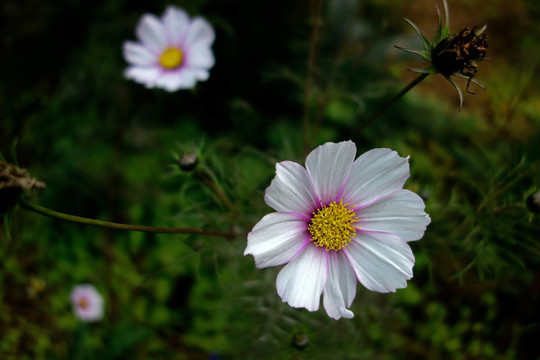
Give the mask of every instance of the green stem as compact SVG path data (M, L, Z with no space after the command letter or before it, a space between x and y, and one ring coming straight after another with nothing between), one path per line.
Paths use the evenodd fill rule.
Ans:
M422 73L415 79L404 88L387 102L376 112L363 122L362 124L354 134L353 137L357 135L366 127L371 124L374 120L391 106L395 102L403 96L410 90L419 83L427 77L430 73Z
M305 88L303 123L303 143L304 151L308 151L311 147L311 140L312 134L309 129L310 123L310 104L312 81L313 73L315 66L319 36L319 29L322 23L321 14L324 0L314 0L309 4L312 4L316 2L313 16L311 18L313 28L312 29L309 50L309 56L307 66L307 70Z
M197 172L198 175L203 182L211 188L214 192L221 200L224 204L231 212L235 212L235 207L226 195L219 183L214 173L208 168L204 167L203 170Z
M123 224L86 218L67 214L55 211L36 204L31 203L21 199L20 202L21 207L34 212L59 220L97 227L115 230L148 232L153 233L175 233L200 234L214 236L220 236L230 238L241 235L233 232L210 230L206 230L195 228L168 228L147 226L141 225Z

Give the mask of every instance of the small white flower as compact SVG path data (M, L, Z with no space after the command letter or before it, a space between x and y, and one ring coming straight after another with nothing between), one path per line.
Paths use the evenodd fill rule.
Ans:
M159 87L171 92L181 89L193 88L197 81L204 81L208 79L210 70L215 62L211 46L215 38L214 30L206 20L200 17L190 19L184 10L173 6L168 6L161 19L151 14L143 15L136 28L136 34L141 43L126 41L123 45L124 58L130 65L125 72L125 77L145 85L148 88Z
M104 304L102 296L97 291L93 285L87 284L83 284L74 287L71 293L70 298L75 316L82 321L89 322L101 320L103 318L104 308Z
M263 217L248 235L248 244L244 254L252 254L258 268L287 264L280 272L276 280L277 290L283 301L294 307L303 307L311 311L319 309L320 295L324 295L323 304L329 316L335 319L354 317L349 308L355 296L357 279L369 290L386 293L406 286L406 281L412 277L414 257L407 242L420 239L431 220L424 210L424 203L419 196L402 188L409 175L408 158L402 158L390 149L374 149L365 153L355 160L356 148L353 142L327 143L315 149L307 156L305 168L296 162L286 161L276 164L276 175L265 194L265 202L276 211Z

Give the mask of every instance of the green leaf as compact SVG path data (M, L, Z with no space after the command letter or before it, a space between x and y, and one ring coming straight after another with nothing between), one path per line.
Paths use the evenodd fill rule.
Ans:
M404 20L408 22L417 32L420 36L422 40L424 48L425 51L432 52L433 48L431 43L423 34L417 25L415 24L410 20L406 18Z
M425 51L409 48L399 46L395 45L395 47L401 50L418 55L430 62L431 62L431 53L427 51Z

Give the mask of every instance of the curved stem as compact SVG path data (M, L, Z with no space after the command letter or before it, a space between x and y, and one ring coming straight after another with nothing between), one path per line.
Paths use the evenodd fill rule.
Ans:
M399 99L415 86L427 77L431 73L422 73L415 79L404 88L387 102L376 112L363 122L361 126L355 132L353 136L354 137L359 134L362 130L370 124L380 115L385 111L395 102Z
M209 186L231 212L235 212L235 208L231 201L226 195L219 183L214 173L207 167L202 167L204 168L196 173L204 183Z
M240 235L236 233L223 231L211 230L206 230L195 228L176 228L156 227L140 225L124 224L86 218L67 214L55 211L36 204L31 203L21 199L20 202L21 207L34 212L59 220L97 227L116 230L131 231L137 231L155 233L175 233L200 234L214 236L220 236L230 238Z

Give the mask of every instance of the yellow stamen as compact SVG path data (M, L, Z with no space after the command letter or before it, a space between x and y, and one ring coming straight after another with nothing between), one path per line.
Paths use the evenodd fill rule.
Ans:
M325 246L327 251L333 250L338 251L347 246L356 232L357 227L352 224L358 222L358 218L355 213L351 208L348 203L344 204L342 199L340 202L333 202L321 208L314 212L308 227L308 229L312 236L311 240L317 247Z
M165 50L161 55L159 60L161 65L162 66L167 69L173 69L178 67L182 64L183 58L183 53L181 49L174 47L170 47Z
M85 309L89 307L89 303L87 299L83 297L84 298L79 299L78 303L77 301L77 306L80 308Z

